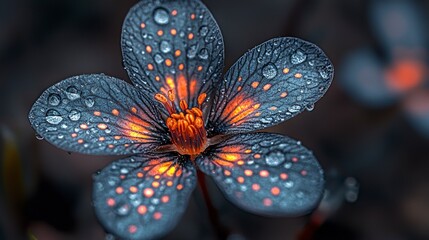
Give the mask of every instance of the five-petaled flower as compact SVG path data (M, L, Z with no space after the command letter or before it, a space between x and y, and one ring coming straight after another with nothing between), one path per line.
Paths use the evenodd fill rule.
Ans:
M158 1L142 0L132 8L125 19L122 34L122 48L125 67L134 85L102 74L76 76L62 81L46 90L31 108L29 118L34 129L49 142L65 150L90 154L132 155L112 163L94 175L93 199L96 214L107 231L123 238L136 239L160 237L173 228L184 211L189 197L196 184L196 171L201 171L212 177L229 200L244 209L254 213L268 215L294 216L307 213L317 205L323 192L323 173L312 153L295 140L276 134L251 132L282 122L313 106L329 87L334 71L329 60L317 46L297 38L278 38L270 40L249 51L232 66L225 76L221 78L224 58L223 39L217 24L205 6L198 0L177 1L165 0Z

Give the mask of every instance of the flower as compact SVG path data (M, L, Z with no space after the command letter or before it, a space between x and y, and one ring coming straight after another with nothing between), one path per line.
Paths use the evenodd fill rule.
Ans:
M122 36L122 48L125 67L134 85L102 74L76 76L62 81L47 89L34 104L29 115L30 122L37 133L49 142L67 151L94 154L132 155L112 163L94 175L93 201L96 214L107 231L126 239L139 239L160 237L175 226L186 207L188 199L196 184L196 171L201 171L212 177L229 200L244 209L257 214L291 216L305 214L314 208L320 200L323 190L323 173L312 153L295 140L276 134L251 132L282 122L313 106L329 87L334 71L329 60L317 46L296 38L278 38L270 40L249 51L236 62L222 79L221 74L224 59L222 35L212 15L200 1L157 1L143 0L132 7L124 22Z

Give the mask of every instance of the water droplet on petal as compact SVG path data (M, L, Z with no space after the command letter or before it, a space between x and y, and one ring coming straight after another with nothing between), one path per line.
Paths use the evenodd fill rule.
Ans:
M301 110L301 106L297 105L292 105L294 106L290 106L288 109L289 112L294 113L299 112Z
M298 50L293 54L292 53L291 59L291 63L293 64L297 64L301 63L305 61L307 56L302 52L303 51Z
M314 110L314 104L308 104L307 106L306 104L306 109L307 111L311 111Z
M54 94L50 94L48 98L48 104L52 106L55 106L59 105L61 101L61 97L57 94L53 93Z
M123 216L127 215L130 211L130 206L127 204L123 204L125 205L119 206L116 210L117 214Z
M196 56L197 52L197 46L195 45L191 45L193 46L190 46L187 52L187 57L190 58L194 58Z
M44 138L44 137L36 133L35 136L37 140L43 140Z
M207 49L206 48L202 48L199 53L199 57L204 60L207 59L208 59L209 55L209 53Z
M285 161L285 155L280 151L276 151L268 154L265 160L268 165L271 166L277 166L281 164Z
M92 107L94 105L95 101L91 98L86 98L88 99L84 99L86 100L84 101L86 106L88 107Z
M155 22L160 25L164 25L168 23L169 21L169 16L168 11L164 8L158 8L154 10L153 17Z
M199 32L200 36L201 36L203 37L207 35L209 30L207 26L203 26L201 27L200 28Z
M263 76L268 79L270 79L274 78L277 74L277 68L273 63L269 63L263 67L262 72Z
M58 111L51 109L47 111L46 116L46 120L48 123L55 124L59 124L63 119L63 118Z
M74 109L72 110L71 110L68 116L70 120L74 121L78 121L80 119L81 115L82 114L78 111Z
M328 73L326 71L322 70L320 70L319 73L323 79L328 79L329 77Z
M159 64L163 62L164 59L163 58L160 54L156 54L154 57L155 62Z
M65 92L67 96L68 99L73 100L80 98L80 94L76 87L72 86L71 86L67 88Z
M166 53L170 52L172 48L171 44L168 41L164 40L160 42L160 48L161 52Z

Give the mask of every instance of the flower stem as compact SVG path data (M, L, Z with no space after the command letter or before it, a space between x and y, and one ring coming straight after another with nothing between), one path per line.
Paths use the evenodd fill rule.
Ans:
M201 171L197 170L198 184L204 199L205 204L207 208L210 221L217 235L217 239L226 239L227 237L227 231L222 225L220 222L219 216L217 211L213 205L213 204L210 197L207 186L205 176Z

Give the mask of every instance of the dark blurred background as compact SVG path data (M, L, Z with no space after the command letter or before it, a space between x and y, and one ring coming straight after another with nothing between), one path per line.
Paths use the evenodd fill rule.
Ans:
M311 112L305 112L290 120L268 130L282 133L302 141L305 146L313 150L326 173L327 193L320 207L312 214L297 218L266 218L244 212L232 205L213 187L210 192L223 224L233 231L230 240L247 239L429 239L429 95L427 57L428 51L429 1L309 0L203 0L215 17L224 35L226 56L226 70L247 50L271 38L279 36L293 36L302 38L320 46L333 62L336 72L332 86ZM104 73L129 81L122 65L120 38L122 21L135 0L2 0L0 4L0 70L1 134L0 239L108 239L94 216L91 204L92 173L106 165L115 158L69 154L37 139L27 119L28 110L44 89L67 77L87 73ZM165 239L216 239L200 195L195 193L184 216L174 231L167 235Z

